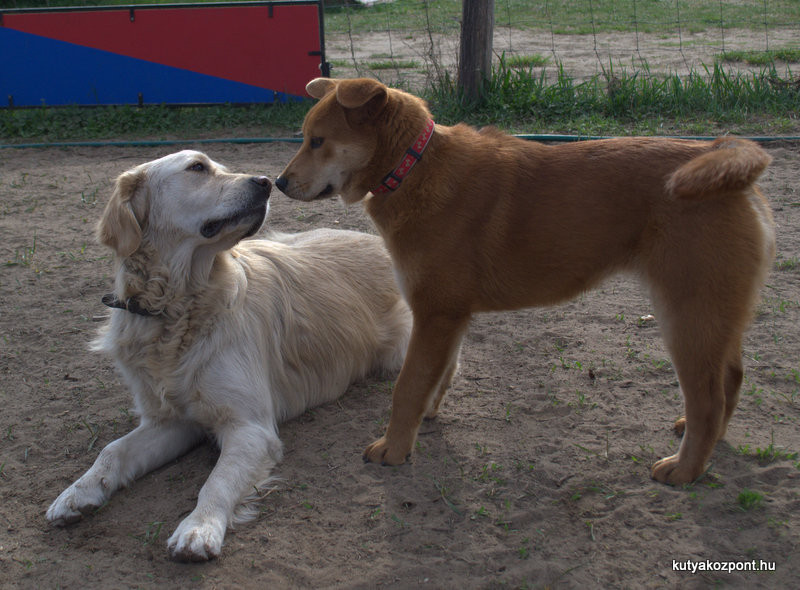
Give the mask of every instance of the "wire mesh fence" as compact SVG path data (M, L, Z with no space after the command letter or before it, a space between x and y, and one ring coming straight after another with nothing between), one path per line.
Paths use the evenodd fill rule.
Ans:
M548 0L495 0L494 64L554 73L560 68L572 78L583 79L614 70L655 75L700 72L718 63L735 70L756 70L773 65L784 76L792 77L792 70L800 70L800 2L771 0L735 1L709 0L574 0L563 2ZM460 0L398 0L364 5L353 2L326 2L327 55L333 66L333 76L364 75L415 88L455 72L457 66L461 10Z

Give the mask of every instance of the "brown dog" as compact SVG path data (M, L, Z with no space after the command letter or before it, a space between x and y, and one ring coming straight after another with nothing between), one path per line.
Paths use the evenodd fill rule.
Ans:
M393 393L392 416L385 435L365 449L364 459L393 465L403 463L412 449L421 420L435 415L455 371L462 338L472 313L553 304L578 295L617 271L635 272L647 285L685 397L684 437L678 453L654 463L651 476L664 483L682 484L701 476L715 444L723 435L738 400L743 374L740 343L774 254L774 222L767 202L754 183L771 159L753 142L730 138L707 142L659 138L622 138L549 146L512 137L492 129L477 131L465 125L428 127L431 116L423 100L368 79L336 80L320 78L308 83L307 92L319 100L304 119L304 143L275 184L291 198L308 201L340 194L347 204L362 200L389 248L400 286L413 312L414 322L407 356Z

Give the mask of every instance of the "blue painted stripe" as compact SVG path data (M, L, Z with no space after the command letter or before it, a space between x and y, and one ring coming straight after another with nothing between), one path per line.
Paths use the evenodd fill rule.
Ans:
M0 27L0 53L3 57L3 64L0 70L0 99L4 104L11 96L16 106L124 104L137 104L140 92L145 104L176 103L266 103L294 98L268 89L128 57Z

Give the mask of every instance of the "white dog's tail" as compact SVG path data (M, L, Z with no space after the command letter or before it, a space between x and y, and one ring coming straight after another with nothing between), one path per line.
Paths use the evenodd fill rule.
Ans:
M709 196L741 191L751 186L759 177L772 159L764 150L752 141L734 138L719 138L712 143L708 151L686 163L676 170L667 181L666 186L667 191L677 198L697 200Z

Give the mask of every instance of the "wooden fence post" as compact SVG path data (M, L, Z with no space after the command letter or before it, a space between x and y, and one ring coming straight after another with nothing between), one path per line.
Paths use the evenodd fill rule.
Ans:
M458 83L466 101L471 102L479 100L483 96L484 83L491 75L493 33L494 23L494 0L463 0L458 75Z

